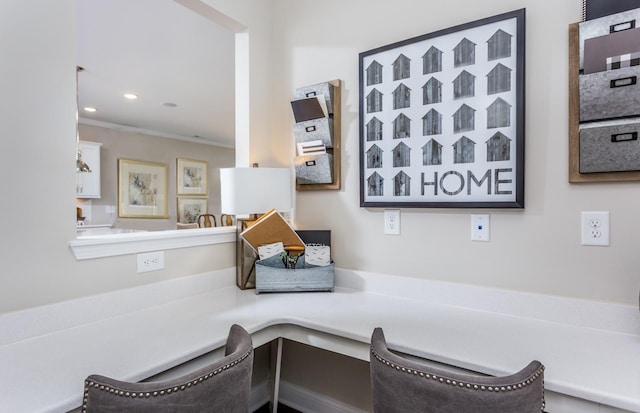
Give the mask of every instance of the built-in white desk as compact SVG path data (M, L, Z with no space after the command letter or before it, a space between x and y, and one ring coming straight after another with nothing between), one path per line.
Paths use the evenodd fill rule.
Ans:
M255 290L240 291L233 284L235 269L220 271L22 311L0 315L0 412L62 412L80 406L84 377L97 373L125 380L141 380L223 346L230 326L237 322L251 333L256 347L280 337L287 338L368 361L368 344L373 327L383 326L390 348L406 353L483 373L498 375L516 372L534 358L545 363L545 387L551 392L640 413L640 316L636 308L458 285L337 270L335 293L255 294Z

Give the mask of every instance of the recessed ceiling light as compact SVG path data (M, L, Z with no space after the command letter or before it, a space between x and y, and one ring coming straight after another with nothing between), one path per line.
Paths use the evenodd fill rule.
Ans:
M162 106L173 108L179 106L175 103L171 102L165 102L161 104L164 105Z
M83 109L87 112L96 112L97 110L96 108L92 107L86 107Z
M126 93L125 92L124 97L128 99L133 100L137 99L139 97L135 94L130 93Z

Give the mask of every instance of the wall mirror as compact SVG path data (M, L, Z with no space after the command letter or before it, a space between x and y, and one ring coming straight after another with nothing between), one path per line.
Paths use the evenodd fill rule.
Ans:
M219 214L219 167L234 167L235 125L235 32L188 7L193 2L168 0L77 0L77 65L84 69L78 76L79 140L101 143L100 151L101 193L99 198L79 198L82 215L91 217L86 226L112 227L119 232L133 230L156 231L176 229L178 203L183 202L176 190L176 164L178 159L190 159L208 162L208 179L210 189L204 196L210 212ZM167 164L167 199L169 218L157 219L122 218L118 216L118 171L117 158ZM198 2L200 11L218 13L202 3ZM95 112L87 112L84 108L94 108Z

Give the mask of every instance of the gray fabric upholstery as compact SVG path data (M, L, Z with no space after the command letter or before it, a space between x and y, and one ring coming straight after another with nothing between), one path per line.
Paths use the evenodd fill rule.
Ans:
M240 325L233 325L230 330L225 349L225 357L193 372L178 378L162 381L138 383L129 383L98 375L91 375L85 381L83 412L94 413L119 412L153 413L172 412L209 412L242 413L248 412L253 362L253 350L251 337Z
M382 328L376 328L372 334L371 343L370 366L374 413L532 413L540 413L544 407L544 390L543 377L544 367L539 361L534 361L520 371L512 375L500 377L479 377L442 371L405 358L397 355L388 350Z

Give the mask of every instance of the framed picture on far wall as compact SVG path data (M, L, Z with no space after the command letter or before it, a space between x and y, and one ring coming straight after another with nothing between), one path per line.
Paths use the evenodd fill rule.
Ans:
M360 137L360 207L467 208L524 208L524 112L525 10L520 9L405 40L360 53L359 59L360 93L359 121Z
M126 218L168 218L167 188L167 164L156 163L123 159L118 159L118 216Z
M196 223L198 215L207 213L207 198L183 197L179 197L177 206L178 216L178 223L185 224Z
M206 161L190 160L191 159L178 158L176 171L177 195L208 195L208 182L207 178L208 174L208 164Z

